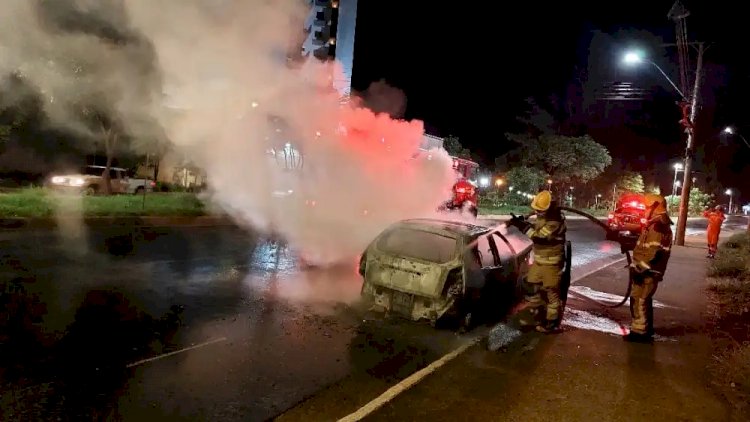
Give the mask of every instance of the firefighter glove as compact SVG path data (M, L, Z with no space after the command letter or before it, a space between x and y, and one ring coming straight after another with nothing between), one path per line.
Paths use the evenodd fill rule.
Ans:
M639 274L642 274L651 270L650 266L646 263L638 260L633 262L630 266L633 271Z
M523 233L527 232L532 225L526 220L524 216L517 216L513 215L511 219L506 222L506 226L512 226L516 228Z

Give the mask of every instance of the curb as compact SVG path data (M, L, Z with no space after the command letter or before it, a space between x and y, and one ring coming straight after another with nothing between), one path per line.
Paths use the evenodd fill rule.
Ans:
M186 217L152 216L134 216L132 217L83 217L83 223L90 227L110 227L115 226L138 227L195 227L228 226L234 225L234 223L228 216L204 216ZM0 218L0 230L46 229L52 229L57 227L61 223L69 222L74 223L80 220L73 218L62 218L58 219L50 218Z
M501 219L503 220L511 218L511 215L495 214L484 214L480 213L477 218L490 219ZM587 220L587 218L579 215L571 215L571 213L564 213L567 220ZM692 221L705 220L703 217L688 217L688 221ZM608 219L606 216L599 216L595 218L603 221ZM675 220L674 220L676 225L676 218Z
M489 219L506 220L511 218L511 215L486 214L479 214L478 217L480 219ZM576 215L570 215L570 213L566 213L565 216L566 220L588 220L587 218L582 216ZM602 220L606 220L606 217L596 217L597 219Z

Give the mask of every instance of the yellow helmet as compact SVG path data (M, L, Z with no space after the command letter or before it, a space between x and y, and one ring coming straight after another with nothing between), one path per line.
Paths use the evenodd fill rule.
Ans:
M543 212L548 210L552 202L552 198L551 193L547 190L538 193L533 199L531 203L531 208L539 212Z
M651 215L667 214L666 199L662 196L658 194L650 193L644 194L644 204L647 210L651 209L652 210L650 214Z

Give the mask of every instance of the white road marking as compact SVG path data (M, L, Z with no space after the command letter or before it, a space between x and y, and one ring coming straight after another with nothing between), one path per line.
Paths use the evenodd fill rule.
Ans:
M208 341L188 347L170 352L134 362L127 365L126 367L130 368L144 364L150 362L171 356L191 350L227 340L226 336Z
M479 341L481 337L476 337L467 343L440 358L424 368L408 377L392 387L379 396L356 411L340 419L339 422L353 422L361 420L419 382L427 376L431 374L441 367L461 354Z

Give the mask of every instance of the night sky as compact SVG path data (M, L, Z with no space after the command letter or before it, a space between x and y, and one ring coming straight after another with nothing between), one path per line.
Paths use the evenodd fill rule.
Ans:
M642 49L678 83L676 48L659 45L675 42L675 25L666 18L673 1L583 2L574 6L558 2L522 2L511 7L511 3L491 2L360 0L358 8L353 89L361 91L380 79L403 90L408 97L405 118L424 120L428 132L440 136L457 135L465 146L478 153L487 164L515 146L504 138L504 133L525 131L517 119L528 110L526 100L532 96L538 104L556 103L564 105L556 110L574 110L572 120L610 150L617 165L636 170L667 187L671 185L671 166L683 153L685 136L680 134L678 96L653 66L629 68L621 63L622 54L632 46ZM710 191L732 187L745 192L744 198L750 199L750 170L744 164L750 160L750 150L741 140L719 134L726 125L732 125L750 139L750 120L744 98L750 98L750 65L745 58L744 28L747 24L741 4L722 1L683 1L692 14L686 22L689 40L714 42L705 55L706 70L697 138L699 179ZM596 100L608 82L630 82L643 91L642 101L610 101ZM691 58L691 69L695 68L695 53Z

